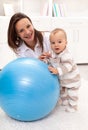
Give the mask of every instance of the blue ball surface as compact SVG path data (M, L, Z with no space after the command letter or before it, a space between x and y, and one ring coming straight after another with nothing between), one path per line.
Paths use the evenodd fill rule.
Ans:
M6 65L3 69L0 74L0 105L1 107L4 111L7 114L11 117L17 120L24 121L32 121L40 119L48 115L55 107L59 97L60 88L59 83L57 76L50 73L48 69L48 65L41 61L37 59L31 58L19 58L15 60Z

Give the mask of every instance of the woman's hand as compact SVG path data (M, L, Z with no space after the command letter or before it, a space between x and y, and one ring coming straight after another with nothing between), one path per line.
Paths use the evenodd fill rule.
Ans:
M43 60L51 57L51 54L49 52L46 52L42 53L42 55L38 58L43 61Z

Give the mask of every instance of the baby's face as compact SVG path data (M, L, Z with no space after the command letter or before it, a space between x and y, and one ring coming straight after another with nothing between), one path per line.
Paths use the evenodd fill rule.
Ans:
M66 47L67 43L66 37L65 36L63 32L61 31L60 31L56 33L51 35L50 41L51 43L51 49L57 54L61 53Z

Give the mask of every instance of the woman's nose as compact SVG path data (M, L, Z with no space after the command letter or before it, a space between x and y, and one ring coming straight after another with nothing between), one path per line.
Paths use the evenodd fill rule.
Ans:
M28 34L30 33L30 30L29 29L25 29L25 33Z

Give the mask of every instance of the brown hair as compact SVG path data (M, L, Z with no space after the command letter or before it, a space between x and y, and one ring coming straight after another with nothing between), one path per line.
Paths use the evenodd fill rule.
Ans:
M51 39L51 35L56 33L60 31L64 33L65 38L67 41L67 36L65 30L61 28L55 28L55 29L51 31L50 37Z
M18 40L18 38L15 27L16 23L20 20L24 18L26 18L32 23L31 19L26 15L22 13L19 12L19 13L14 14L11 18L9 23L8 32L8 44L16 53L16 49L23 43L21 41L23 40L19 38ZM42 33L34 28L35 34L35 38L34 39L36 42L37 38L38 38L40 46L42 47L42 51L43 49L43 38Z

